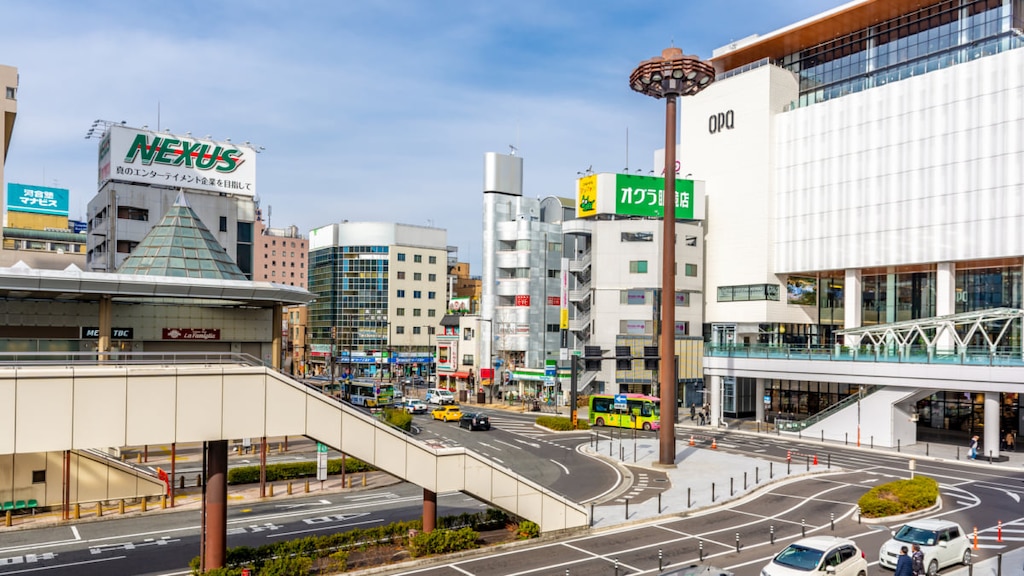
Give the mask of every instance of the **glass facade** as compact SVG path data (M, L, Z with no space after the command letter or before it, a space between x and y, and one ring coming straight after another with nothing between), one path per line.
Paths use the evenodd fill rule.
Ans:
M936 317L936 273L932 270L883 274L866 274L862 276L862 326L891 323L901 321Z
M779 65L797 74L800 81L798 106L805 106L951 66L1022 46L1021 37L1016 34L1022 27L1022 2L999 0L945 0L784 57Z
M806 381L776 380L765 380L765 395L770 397L770 403L767 407L766 418L773 421L776 417L793 420L801 420L819 412L837 403L848 396L858 392L859 387L853 384Z
M969 312L994 308L1022 308L1022 264L1014 261L1013 265L957 269L956 273L955 304L956 313ZM1001 342L1002 347L1020 351L1022 343L1021 322L1013 322ZM977 333L969 344L975 346L987 346L983 336ZM1001 322L992 322L992 330L1001 331L1003 326Z

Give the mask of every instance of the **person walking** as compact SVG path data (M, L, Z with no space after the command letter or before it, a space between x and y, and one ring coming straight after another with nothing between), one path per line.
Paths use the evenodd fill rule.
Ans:
M1015 440L1014 435L1012 431L1008 431L1005 437L1006 451L1015 451Z
M696 419L696 412L695 403L691 402L690 409L690 417L691 421L695 421Z
M969 458L973 460L977 458L979 445L979 436L973 435L971 439L969 450Z
M924 563L924 554L919 544L912 544L912 550L911 559L913 576L924 576L925 572Z
M913 576L912 560L908 555L908 549L906 546L902 546L900 550L900 554L897 561L894 573L894 576Z

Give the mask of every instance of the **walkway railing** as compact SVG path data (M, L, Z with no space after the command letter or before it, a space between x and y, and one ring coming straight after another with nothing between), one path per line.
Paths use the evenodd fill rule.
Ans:
M825 419L854 404L868 395L881 388L878 386L870 385L863 387L861 392L847 396L834 404L821 411L803 420L798 420L776 419L776 426L779 431L801 431Z
M97 352L56 352L39 351L35 352L0 352L0 366L79 365L106 366L141 365L219 365L224 364L254 366L263 366L264 362L250 354L226 352L159 352L113 351L101 353Z
M917 349L904 352L891 348L853 347L837 346L833 347L783 346L752 345L748 346L738 345L734 346L706 345L704 349L705 356L762 359L780 359L797 360L907 363L991 366L1024 366L1024 354L1020 348L1000 348L993 352L986 347L968 348L963 353L947 352L933 352Z

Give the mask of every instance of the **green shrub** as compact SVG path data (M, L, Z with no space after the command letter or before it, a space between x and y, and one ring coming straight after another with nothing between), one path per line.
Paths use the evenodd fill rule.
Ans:
M265 562L259 572L259 576L304 576L308 575L312 567L312 559L304 557L276 557Z
M409 543L409 551L412 557L416 557L434 554L444 554L452 552L477 548L478 533L467 527L456 530L437 529L429 533L421 532L412 537Z
M411 431L412 419L413 421L412 415L402 409L392 408L386 408L384 411L384 420L394 426L402 429L408 432Z
M266 465L266 481L273 482L312 477L316 477L316 461L272 464ZM229 485L255 483L259 482L259 465L243 466L229 469L227 481ZM345 465L346 473L362 472L376 470L371 465L354 458L345 458ZM335 475L341 472L342 458L328 460L328 475Z
M571 418L560 416L540 416L535 420L538 425L557 431L569 431L573 430ZM585 420L577 420L577 429L589 429L589 423Z
M517 532L517 537L524 540L538 537L540 532L539 525L531 521L524 520L519 524Z
M345 551L340 551L329 554L328 558L330 560L327 567L329 571L342 572L347 571L348 567L347 561L348 563L349 552Z
M861 497L858 503L861 513L864 517L875 518L897 515L924 509L934 505L937 500L939 492L937 482L933 479L923 476L918 476L911 480L899 480L874 487Z

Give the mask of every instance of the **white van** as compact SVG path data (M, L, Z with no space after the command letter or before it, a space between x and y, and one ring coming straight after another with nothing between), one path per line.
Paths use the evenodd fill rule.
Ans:
M427 390L426 399L426 403L440 405L449 405L455 403L455 398L452 392L446 389L431 388Z

